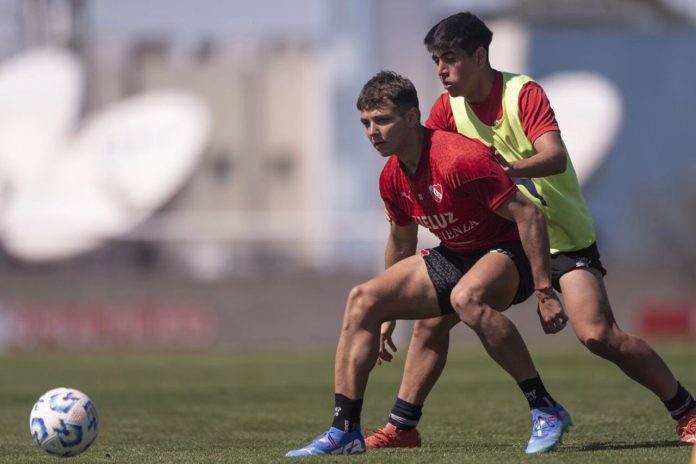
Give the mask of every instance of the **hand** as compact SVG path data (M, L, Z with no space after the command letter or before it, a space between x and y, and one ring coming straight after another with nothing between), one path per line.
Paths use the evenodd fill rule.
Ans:
M508 162L497 150L493 152L495 156L505 172L511 177L517 177L515 168L514 167L514 162Z
M387 350L387 345L395 353L397 349L392 339L392 334L396 326L396 321L387 321L382 324L380 330L380 342L379 353L377 361L377 365L381 365L382 361L389 362L393 359L393 354Z
M552 334L559 332L567 325L568 318L560 301L551 287L545 289L536 291L539 303L538 306L538 313L542 327L545 333Z

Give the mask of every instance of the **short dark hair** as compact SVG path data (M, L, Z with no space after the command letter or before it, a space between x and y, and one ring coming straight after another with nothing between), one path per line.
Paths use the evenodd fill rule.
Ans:
M487 52L490 45L493 33L480 18L470 12L461 12L450 16L442 20L431 29L425 37L424 42L429 52L436 50L447 50L454 46L458 46L468 54L472 55L479 47L483 47Z
M381 106L390 101L401 110L406 110L412 107L419 109L419 103L416 89L412 82L408 79L392 71L381 71L364 84L357 101L357 108L359 111L372 110Z

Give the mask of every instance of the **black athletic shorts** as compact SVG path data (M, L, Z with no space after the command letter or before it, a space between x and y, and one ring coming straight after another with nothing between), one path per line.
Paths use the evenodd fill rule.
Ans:
M551 266L553 287L560 292L560 287L559 280L565 274L575 269L588 268L594 268L601 272L602 276L606 275L607 271L602 265L599 252L596 243L594 243L588 247L577 251L562 252L551 255Z
M450 298L452 290L467 271L483 256L489 253L502 253L510 257L516 265L520 277L517 291L511 305L519 303L527 299L534 291L533 279L529 262L519 241L498 244L489 248L465 253L453 251L442 245L421 251L430 279L435 286L440 310L443 315L454 313Z

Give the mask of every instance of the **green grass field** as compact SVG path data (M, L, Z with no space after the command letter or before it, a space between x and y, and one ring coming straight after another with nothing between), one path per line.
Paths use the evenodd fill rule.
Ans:
M69 462L98 463L197 463L290 462L283 455L288 449L300 447L328 427L333 408L333 351L280 351L93 354L13 354L0 356L0 463L48 463L60 460L45 454L33 443L27 427L31 404L45 391L56 386L73 386L90 394L100 413L100 435L92 448ZM531 349L548 388L573 414L575 426L558 451L545 455L525 456L524 450L531 427L526 403L514 383L476 347L453 351L446 372L427 403L421 425L424 442L422 449L377 451L359 457L311 458L304 462L414 462L477 463L689 463L691 448L676 445L674 424L662 406L651 394L629 381L615 367L579 349L535 348ZM396 394L404 356L400 354L398 360L373 371L365 402L363 427L382 426ZM658 349L685 385L696 391L696 346L662 347Z

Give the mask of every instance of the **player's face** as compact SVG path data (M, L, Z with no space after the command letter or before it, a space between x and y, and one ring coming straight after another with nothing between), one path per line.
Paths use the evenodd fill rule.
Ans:
M469 54L458 46L454 47L442 50L436 50L432 52L432 59L436 67L438 77L442 83L446 91L453 97L470 97L475 88L476 83L479 79L487 64L486 50L481 47L472 54Z
M362 110L360 116L360 120L365 128L367 137L379 153L385 157L400 152L407 140L410 133L414 126L413 113L417 113L417 108L412 108L403 112L392 103L388 102L378 107L370 110ZM416 117L415 124L417 124L417 115Z

